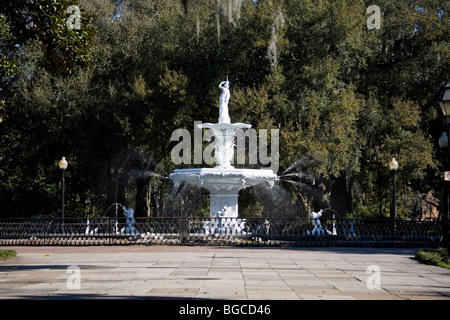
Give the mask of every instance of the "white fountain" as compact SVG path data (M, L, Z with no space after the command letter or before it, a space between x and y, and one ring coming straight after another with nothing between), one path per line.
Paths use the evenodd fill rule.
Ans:
M219 119L218 123L213 124L209 123L199 124L197 128L205 128L212 129L215 137L214 151L217 165L213 168L177 169L170 175L170 179L177 184L184 182L208 189L210 192L210 212L211 222L205 228L209 232L217 232L217 230L228 233L238 232L243 228L244 224L238 217L238 194L241 189L267 182L272 185L278 176L270 169L237 169L233 167L231 163L234 157L235 135L238 129L247 129L251 128L251 124L239 123L231 123L228 110L228 104L230 96L229 83L228 78L227 81L221 82L219 86L222 90L219 101L220 101Z

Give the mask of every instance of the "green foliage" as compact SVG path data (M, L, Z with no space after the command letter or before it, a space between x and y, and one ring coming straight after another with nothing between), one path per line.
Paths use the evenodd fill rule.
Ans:
M66 22L70 15L66 10L72 5L80 6L78 1L66 0L37 0L33 1L19 0L7 2L0 10L1 17L4 17L0 21L0 32L4 40L5 36L7 41L3 41L3 50L6 57L16 54L27 41L32 40L39 40L43 45L45 52L41 64L48 70L52 72L70 73L74 67L78 65L85 66L90 62L94 35L94 29L91 24L94 14L86 13L81 7L81 25L79 29L72 28L68 28ZM6 69L6 75L12 75L11 61Z
M440 248L442 249L419 249L415 254L415 258L422 263L427 264L433 265L445 268L450 269L450 259L445 248Z
M291 184L287 188L298 202L294 205L309 210L315 206L343 206L339 213L355 211L364 216L377 216L380 196L386 211L390 200L390 175L386 166L394 155L401 165L398 173L399 207L407 217L412 195L435 188L443 165L436 154L436 140L445 128L435 102L439 91L447 81L450 59L448 2L441 0L418 0L411 3L377 0L382 12L381 29L368 30L366 9L373 2L360 0L333 1L237 0L205 1L140 0L130 1L17 0L8 2L0 10L0 71L1 75L0 110L0 215L28 215L59 212L60 173L55 163L63 156L67 157L72 172L68 180L68 215L103 215L110 203L119 202L135 207L138 215L163 215L170 200L165 195L170 189L170 182L151 173L167 176L175 167L170 158L172 131L179 128L193 129L193 120L216 121L218 112L218 83L228 75L231 82L230 114L234 122L249 122L257 129L280 129L280 172L303 173L304 188ZM268 202L253 203L256 196L249 191L240 198L246 215L270 215L272 208ZM81 10L81 29L70 29L66 27L68 5L78 5ZM204 203L205 195L192 195L192 203ZM297 159L312 159L307 166L296 166ZM286 213L299 210L286 208Z
M12 250L0 250L0 261L2 261L16 257L17 255L16 251Z
M351 217L357 219L369 219L373 218L377 219L388 218L389 216L389 207L383 206L382 205L381 212L380 214L380 209L379 204L375 203L372 204L366 204L368 205L361 204L356 207L354 213L349 213L348 212L347 217Z
M10 27L7 22L7 18L4 14L0 14L0 51L2 54L0 57L0 76L11 76L13 73L16 66L15 66L14 62L10 56L7 51L8 44L13 38Z

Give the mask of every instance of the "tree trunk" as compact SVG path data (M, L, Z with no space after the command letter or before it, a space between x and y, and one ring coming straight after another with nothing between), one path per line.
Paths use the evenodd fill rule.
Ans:
M117 186L118 188L117 178L115 173L113 169L111 169L110 172L108 179L107 190L106 202L105 215L109 216L114 213L114 210L109 210L110 206L115 203L117 202Z
M216 17L217 35L218 40L218 44L220 47L221 38L221 34L220 17L220 0L217 0Z
M137 190L136 194L135 213L135 217L150 217L151 215L150 204L151 206L151 180L148 178L136 178L136 186Z
M331 208L337 211L342 217L346 215L346 213L352 213L352 200L351 187L351 183L348 183L347 175L344 171L340 177L336 178L333 182L331 187L330 204Z

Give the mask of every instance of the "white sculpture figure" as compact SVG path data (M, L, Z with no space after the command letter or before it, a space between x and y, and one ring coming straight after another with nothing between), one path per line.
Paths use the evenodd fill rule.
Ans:
M222 89L222 93L220 96L219 100L220 104L219 115L219 123L230 123L230 121L228 105L230 97L229 82L227 76L227 80L222 82L219 84L219 88Z
M311 217L313 220L313 224L314 228L312 232L310 233L313 235L322 235L324 234L324 230L322 228L321 223L319 218L323 215L322 214L323 210L322 209L318 212L313 212L311 213Z
M138 234L139 234L139 232L134 226L135 221L134 216L134 210L131 208L127 210L124 206L123 208L124 212L122 213L125 215L126 219L126 224L125 233Z
M90 228L90 222L88 217L86 225L87 226L85 231L85 235L92 235L97 234L98 231L98 227L92 230Z
M336 222L335 218L335 214L333 214L333 230L331 233L328 229L327 232L328 234L333 235L337 235Z
M219 224L218 219L213 219L213 221L211 221L211 227L210 232L211 234L218 233L219 233L220 222Z
M246 219L237 219L237 226L238 224L237 233L240 234L246 234L245 229Z
M202 229L205 231L203 231L205 235L208 235L210 232L211 226L211 222L209 221L203 221L202 224Z
M224 208L218 212L218 216L220 217L224 217L226 215L227 209L226 207L222 207Z
M118 220L115 220L114 229L113 229L115 234L119 234L118 224Z
M87 221L85 233L85 235L89 235L90 228L90 224L89 219L88 217Z

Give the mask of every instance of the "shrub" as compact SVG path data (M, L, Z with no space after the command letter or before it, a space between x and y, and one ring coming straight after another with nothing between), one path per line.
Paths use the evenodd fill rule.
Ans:
M13 250L0 250L0 261L1 261L13 258L17 256L17 253Z
M446 249L441 248L439 249L420 249L416 252L415 256L418 261L422 263L433 265L450 269L450 260Z

